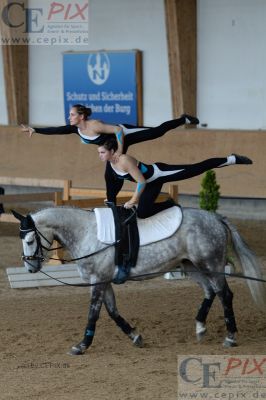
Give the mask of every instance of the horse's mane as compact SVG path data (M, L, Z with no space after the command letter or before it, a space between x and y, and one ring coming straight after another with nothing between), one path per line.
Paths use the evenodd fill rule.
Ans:
M32 216L36 215L47 210L55 210L59 209L70 210L75 210L83 212L94 212L94 209L83 209L76 206L68 205L67 206L61 205L63 206L50 207L52 206L48 207L41 208L29 213Z

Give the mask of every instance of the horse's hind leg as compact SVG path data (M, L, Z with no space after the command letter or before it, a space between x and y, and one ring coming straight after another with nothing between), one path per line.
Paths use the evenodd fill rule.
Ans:
M224 285L222 290L218 292L217 293L217 294L223 306L224 310L224 316L227 329L227 335L223 343L224 347L232 347L237 346L235 335L237 331L236 323L233 308L233 294L228 285L227 281L225 279L224 281Z
M132 340L133 344L139 347L142 347L143 343L143 341L141 335L137 334L134 328L130 326L130 325L119 313L116 306L116 302L114 292L112 286L109 284L105 292L104 299L104 303L107 311L109 315L114 321L119 328Z
M194 281L198 283L203 290L205 294L205 296L198 310L196 317L196 334L198 341L202 340L205 335L207 331L206 324L207 317L209 313L211 307L216 295L207 277L198 271L193 265L187 261L186 264L189 268L191 272L187 274L189 274Z
M205 297L198 311L196 318L196 333L198 341L202 340L202 339L205 335L207 330L206 327L206 321L211 307L216 295L214 291L210 288L209 290L205 290Z

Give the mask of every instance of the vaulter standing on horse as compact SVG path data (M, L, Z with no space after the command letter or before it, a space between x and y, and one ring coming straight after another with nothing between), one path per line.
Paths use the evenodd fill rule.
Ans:
M185 124L197 125L199 121L197 118L184 113L180 118L167 121L156 127L138 127L126 124L112 125L106 124L98 120L90 119L91 109L79 104L75 104L70 110L69 118L70 124L65 126L41 128L26 126L22 126L22 131L28 133L30 137L35 133L50 135L63 135L75 133L79 136L82 143L91 144L102 145L110 136L116 138L117 148L116 153L113 157L119 157L122 153L126 153L129 146L138 143L159 138L169 131ZM115 179L109 162L107 162L105 176L107 191L107 200L116 203L116 195L121 189L123 184L123 180Z

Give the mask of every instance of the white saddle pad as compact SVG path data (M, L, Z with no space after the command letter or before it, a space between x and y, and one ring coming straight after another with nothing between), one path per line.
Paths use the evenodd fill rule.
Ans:
M165 239L173 235L177 230L181 224L182 220L182 212L181 208L177 206L174 206L146 219L137 219L140 241L140 246L142 246ZM106 244L110 244L115 242L115 225L112 210L109 208L94 208L97 224L97 236L98 240Z

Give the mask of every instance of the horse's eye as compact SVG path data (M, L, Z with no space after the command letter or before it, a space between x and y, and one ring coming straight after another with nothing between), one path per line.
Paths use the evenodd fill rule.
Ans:
M26 242L28 246L29 244L29 246L32 245L34 242L34 240L33 240Z

